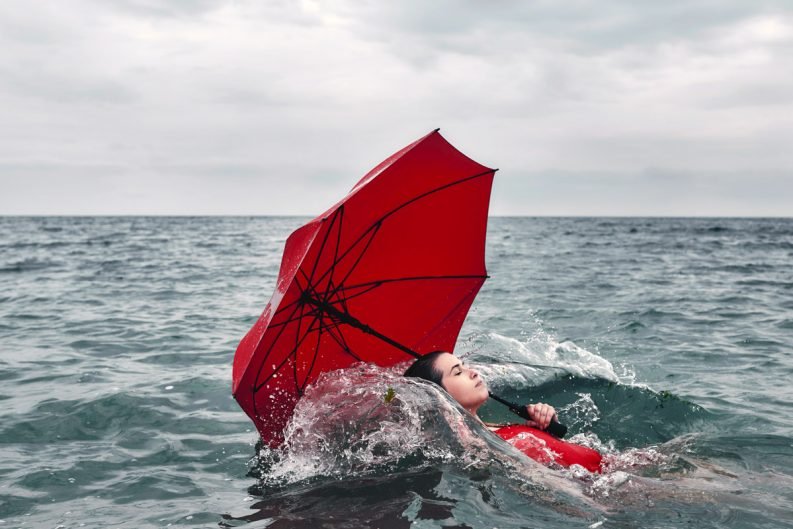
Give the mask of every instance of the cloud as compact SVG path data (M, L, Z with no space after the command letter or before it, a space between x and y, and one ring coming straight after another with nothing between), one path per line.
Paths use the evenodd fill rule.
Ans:
M435 127L473 158L502 169L496 182L510 193L494 193L492 210L497 213L569 212L569 203L586 204L589 196L602 194L602 214L625 214L659 191L650 173L673 175L665 183L670 199L659 205L661 214L696 214L698 203L683 198L709 185L713 211L723 214L765 214L783 200L793 204L793 186L782 177L793 171L793 100L793 11L782 2L764 2L762 6L738 2L496 2L267 2L211 0L102 2L77 0L69 3L0 4L0 103L5 132L0 148L3 185L16 196L0 201L0 213L94 212L97 173L104 171L103 213L318 213L342 196L361 175L386 156ZM64 201L44 202L35 191L50 180ZM748 191L761 174L774 197ZM612 191L623 198L606 200Z

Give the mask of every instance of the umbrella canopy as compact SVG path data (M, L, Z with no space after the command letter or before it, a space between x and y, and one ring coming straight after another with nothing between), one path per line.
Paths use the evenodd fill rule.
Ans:
M340 202L290 235L287 239L275 291L263 313L241 341L234 356L232 393L240 405L254 422L265 443L274 448L284 440L282 432L306 386L315 381L322 372L343 368L362 361L389 366L435 350L451 351L473 300L487 276L484 258L489 197L495 170L481 165L459 152L436 130L387 158L363 177Z

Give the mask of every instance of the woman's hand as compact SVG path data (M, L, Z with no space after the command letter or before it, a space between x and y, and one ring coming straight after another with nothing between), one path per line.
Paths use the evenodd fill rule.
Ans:
M530 404L526 406L528 412L531 420L527 421L527 425L533 427L543 430L545 430L556 417L556 411L552 406L542 403L538 403L534 404Z

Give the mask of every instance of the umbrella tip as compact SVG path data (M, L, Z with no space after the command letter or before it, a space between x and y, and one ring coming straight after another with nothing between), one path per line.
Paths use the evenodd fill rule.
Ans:
M440 130L439 126L438 128L436 128L431 132L436 133L440 131Z

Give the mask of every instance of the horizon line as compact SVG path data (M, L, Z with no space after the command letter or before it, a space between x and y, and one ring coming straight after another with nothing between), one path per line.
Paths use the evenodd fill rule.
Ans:
M167 213L145 214L134 213L130 214L110 214L106 213L94 214L4 214L0 213L0 218L148 218L294 218L316 218L316 215L302 214L171 214ZM592 215L540 214L533 215L527 214L510 215L506 214L488 215L488 218L590 218L613 219L793 219L793 215L674 215L626 215L622 214L606 215L596 214Z

